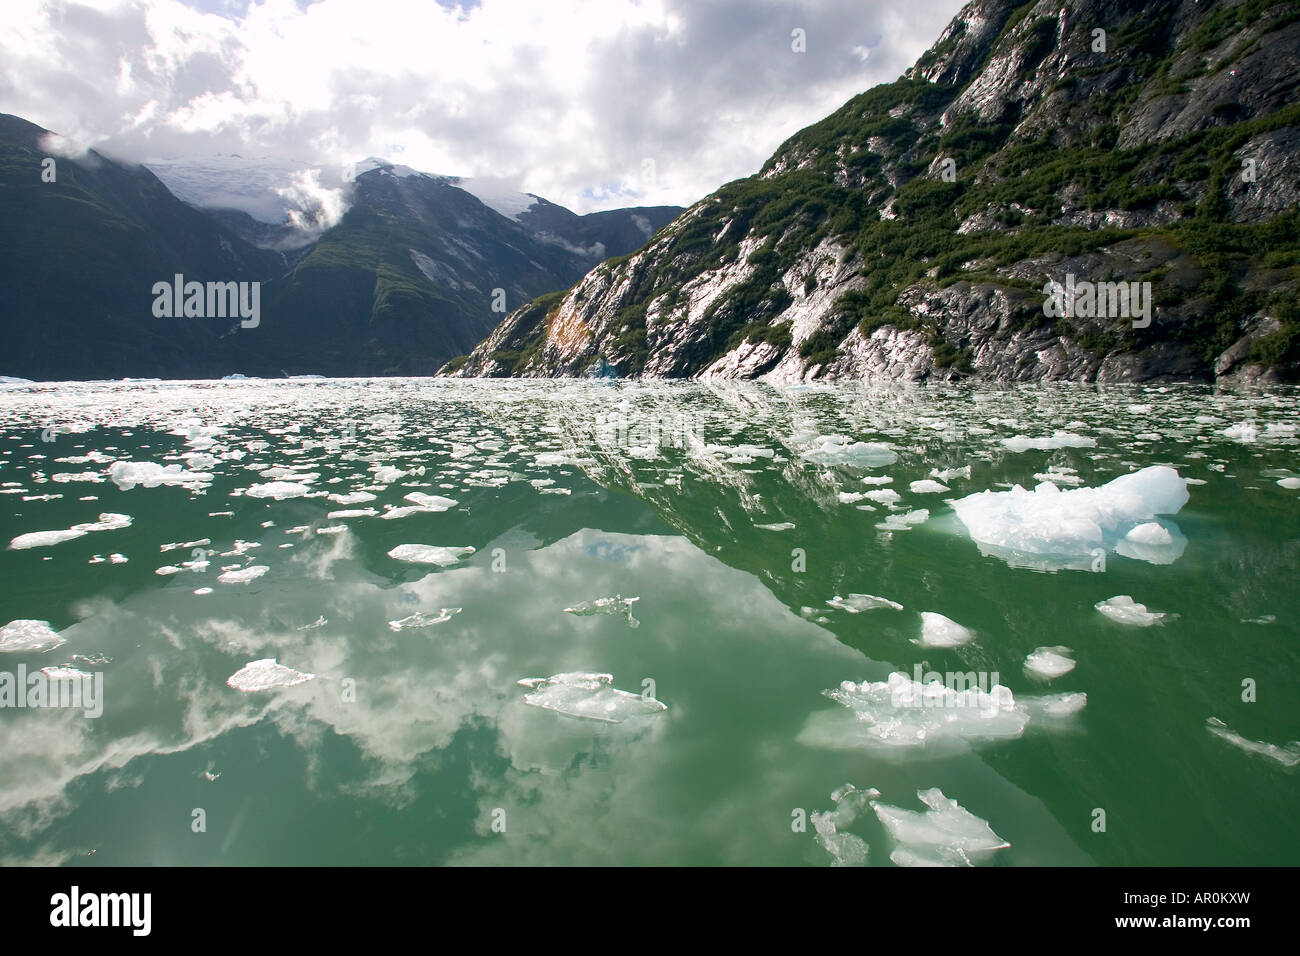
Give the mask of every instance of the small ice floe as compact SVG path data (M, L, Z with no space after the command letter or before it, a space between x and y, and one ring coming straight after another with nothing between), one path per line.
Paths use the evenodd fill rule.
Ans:
M185 487L194 490L210 483L213 477L213 473L188 471L177 464L162 466L153 462L115 461L108 469L108 477L122 490L130 490L138 485L147 488L152 488L164 485Z
M196 595L202 596L207 595L213 593L213 589L210 587L201 587L194 590L193 593Z
M869 854L868 844L855 834L840 831L852 823L871 800L880 797L880 792L873 788L863 791L857 789L851 784L846 784L830 794L835 805L834 809L824 812L813 812L809 818L817 835L816 840L833 858L832 866L866 866Z
M1130 595L1119 595L1096 604L1095 608L1107 617L1121 624L1146 627L1159 623L1167 616L1164 612L1151 612L1145 605L1135 602Z
M600 614L614 614L625 615L629 627L636 628L640 622L632 616L632 605L641 598L635 597L624 599L619 595L611 597L582 602L572 607L565 608L564 612L580 616L588 616Z
M456 564L461 557L475 552L474 547L447 547L418 544L402 544L387 552L392 559L411 563L450 566Z
M1018 435L1012 438L1002 439L1002 445L1012 452L1020 453L1030 450L1053 450L1065 448L1090 448L1096 446L1096 439L1058 430L1050 437L1031 438L1023 435Z
M165 552L179 548L186 549L190 549L202 546L210 546L212 541L208 538L203 538L192 541L180 543L169 543L160 545L160 552Z
M960 675L962 690L934 679L924 684L896 671L885 681L855 683L849 680L823 694L849 710L848 722L839 720L836 712L827 720L812 721L799 738L804 742L839 749L875 749L888 750L957 744L967 741L1019 738L1029 721L1029 714L1018 706L1011 691L999 683L981 686L977 674Z
M230 584L239 584L248 583L259 578L269 570L269 566L261 565L252 565L247 567L225 571L216 578L219 583Z
M377 496L373 493L362 491L351 492L353 493L339 494L329 494L327 499L338 504L346 505L362 503L375 500Z
M862 483L871 486L879 486L893 483L893 478L889 476L864 476L860 479Z
M837 494L838 501L843 504L854 504L860 501L865 497L865 493L859 492L853 492L839 491Z
M1035 473L1034 478L1040 482L1047 482L1059 486L1077 487L1083 484L1084 480L1076 474L1075 469L1064 466L1049 465L1047 472Z
M119 564L126 563L130 560L125 555L118 553L110 553L109 559L112 564Z
M1036 720L1047 718L1064 718L1079 713L1087 706L1087 694L1082 692L1069 692L1036 696L1021 696L1018 703Z
M82 530L65 529L49 531L32 532L16 536L10 543L9 548L17 550L50 546L84 536L87 532Z
M117 530L130 526L132 522L131 516L112 513L100 513L98 521L74 525L68 529L29 533L17 536L10 543L9 548L17 550L49 546L78 538L88 533Z
M322 527L315 529L315 535L331 535L344 533L348 531L347 525L332 525Z
M901 514L890 515L882 522L876 523L876 528L885 531L901 531L910 530L913 526L923 523L929 519L931 513L926 509L918 509Z
M1072 649L1062 646L1038 647L1025 658L1024 669L1034 676L1050 680L1063 676L1075 668L1076 663L1069 655L1073 653Z
M972 640L974 636L973 632L942 614L935 612L921 612L922 624L921 637L913 641L923 647L940 648L960 646Z
M968 464L960 467L950 468L941 470L936 468L931 469L930 476L941 482L948 481L954 478L970 479L971 475L971 466Z
M93 679L94 675L70 666L48 666L39 669L41 673L51 680L63 681Z
M1156 515L1176 514L1189 499L1185 481L1172 467L1157 465L1124 475L1098 487L1083 487L1065 491L1046 481L1031 492L1017 485L1006 491L984 491L951 502L955 513L982 552L1002 559L1009 564L1052 570L1089 568L1098 551L1119 550L1129 556L1168 564L1178 557L1186 540L1170 533L1171 544L1157 545L1128 540L1125 536L1136 527L1151 523Z
M361 517L369 517L378 514L376 509L370 507L362 509L351 509L337 510L328 512L326 516L328 520L334 520Z
M1277 620L1276 615L1270 614L1266 614L1255 618L1245 619L1241 619L1241 623L1248 623L1262 625L1274 624Z
M1258 428L1254 422L1247 420L1224 429L1222 433L1229 439L1243 443L1253 443L1257 441L1258 435Z
M946 797L939 788L917 791L917 798L930 809L924 812L910 811L872 801L871 805L880 821L897 845L889 857L897 866L972 866L988 860L996 851L1008 848L1010 844L995 833L988 822L974 815L959 805L957 801Z
M1300 477L1296 477L1292 476L1279 479L1276 483L1281 487L1288 490L1295 490L1300 489Z
M666 710L666 705L650 696L635 694L613 688L613 675L579 672L568 672L545 678L525 678L516 683L533 691L523 697L527 704L569 716L617 724L630 719L653 715Z
M911 492L915 494L931 494L947 492L950 488L938 481L930 479L920 479L922 480L912 481L909 486Z
M181 573L182 568L174 565L167 565L156 569L155 574L161 576L169 576L175 574Z
M67 642L51 626L48 621L19 619L0 627L0 652L44 652L53 649Z
M311 494L312 490L309 485L297 482L279 481L272 481L267 483L255 484L244 490L243 494L247 497L258 498L270 498L274 500L282 500L301 497Z
M772 531L782 531L794 529L797 526L791 522L778 522L780 523L758 524L754 525L758 529Z
M837 595L826 602L831 607L853 613L857 613L882 608L888 608L896 610L904 610L903 605L882 597L867 594L851 593L846 598Z
M456 614L461 612L462 608L441 608L436 616L425 612L418 611L407 617L387 622L389 627L394 632L406 629L427 627L448 621Z
M315 622L305 625L299 626L296 630L303 631L317 629L324 626L328 623L326 618L323 616L319 616Z
M817 436L813 441L811 447L801 454L804 459L823 465L843 465L852 467L867 468L878 467L893 464L897 459L896 453L888 446L880 443L850 442L846 436L838 435Z
M902 496L898 492L891 489L881 488L864 493L864 497L880 504L891 505L900 500Z
M1269 757L1287 767L1295 767L1300 764L1300 741L1293 741L1283 746L1248 739L1233 731L1223 721L1211 716L1207 722L1207 730L1212 734L1247 752Z
M386 519L396 519L419 513L431 513L444 512L458 503L456 500L435 495L413 492L403 497L414 504L407 506L399 506L385 505L386 511L382 517Z
M226 681L228 686L245 693L269 690L274 688L294 686L314 679L315 675L301 672L280 664L274 659L264 659L248 663Z

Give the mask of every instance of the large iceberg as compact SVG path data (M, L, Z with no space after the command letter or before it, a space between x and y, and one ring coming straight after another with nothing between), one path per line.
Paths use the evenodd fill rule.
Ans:
M1185 480L1172 467L1156 465L1119 477L1099 487L1083 487L1065 491L1046 481L1031 491L1017 485L1006 491L983 491L951 502L955 512L983 553L998 556L1013 566L1035 567L1047 570L1090 567L1091 560L1109 550L1154 563L1167 563L1177 558L1185 541L1180 535L1160 535L1154 516L1176 514L1189 499Z

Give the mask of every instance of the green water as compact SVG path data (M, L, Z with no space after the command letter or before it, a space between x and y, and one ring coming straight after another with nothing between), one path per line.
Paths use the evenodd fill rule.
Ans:
M917 792L937 787L1010 845L971 860L986 865L1295 864L1300 858L1298 568L1300 492L1277 483L1300 473L1297 394L1217 393L1205 387L864 388L408 380L38 385L0 388L0 539L72 527L105 513L131 516L130 526L0 554L0 621L45 620L68 642L50 651L0 654L0 670L68 664L105 675L102 717L71 709L0 709L0 862L88 864L832 864L809 816L832 809L838 787L877 788L879 804L921 812ZM1195 481L1180 512L1156 519L1186 546L1158 564L1106 550L1103 569L1034 570L1012 555L982 552L946 502L980 491L1034 486L1049 469L1086 488L1157 463ZM996 673L1029 718L1021 733L995 740L971 734L879 745L850 710L824 694L846 681L879 681L924 662L933 671ZM666 705L619 722L580 718L528 703L522 680L572 672L610 673L613 687ZM180 465L211 479L124 489L106 475L114 460ZM242 694L226 681L249 662L268 658L315 677L298 685ZM838 827L870 846L869 865L889 866L899 842L866 807ZM819 435L888 446L891 463L815 461ZM939 612L975 633L958 648L919 647L921 612ZM1124 594L1167 616L1150 628L1116 624L1093 605ZM405 543L476 549L445 568L394 560L387 552ZM1068 646L1077 667L1049 682L1024 671L1030 651ZM1002 440L1065 430L1096 444L1014 452ZM1070 717L1043 717L1035 698L1083 691L1087 705ZM381 517L413 492L454 499L447 510ZM575 615L564 609L614 595L635 599L628 614ZM826 603L848 594L874 594L904 606L851 613ZM276 500L242 492L297 475L304 495ZM911 490L909 483L969 464L937 494ZM390 620L462 609L429 627L392 630ZM254 564L269 570L249 583L221 583L217 575ZM856 496L884 488L899 493L894 503ZM370 508L376 515L328 518L330 511ZM365 488L373 500L330 501ZM159 575L197 557L210 563Z

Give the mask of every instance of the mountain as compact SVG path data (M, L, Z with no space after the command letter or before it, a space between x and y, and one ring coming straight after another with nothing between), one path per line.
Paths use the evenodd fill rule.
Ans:
M7 354L0 372L31 379L218 377L233 373L263 376L312 373L344 376L429 373L481 340L511 307L574 282L606 255L628 253L681 211L676 207L630 209L580 216L531 196L518 221L492 209L451 177L432 176L379 160L367 161L337 195L338 209L325 209L310 191L286 200L275 191L290 169L235 157L204 163L158 163L156 171L91 152L71 159L54 155L48 131L17 117L0 114L0 212L6 224L0 250L7 281L0 283L0 306ZM154 286L181 274L186 281L259 283L259 319L254 325L234 318L156 317ZM55 162L53 182L41 179L47 157ZM539 205L555 211L544 216L530 212Z
M47 131L18 117L0 114L0 248L5 278L0 284L0 312L6 353L1 363L6 374L35 379L56 379L200 375L210 369L234 370L249 354L238 320L158 319L152 312L154 282L171 280L176 272L195 279L250 281L266 278L284 265L279 254L250 246L203 213L181 202L146 168L117 163L92 151L76 160L54 156L44 144ZM42 181L43 159L52 158L54 182Z
M443 372L465 376L630 375L774 380L984 378L1002 380L1288 379L1300 374L1300 11L1295 3L1074 0L978 0L966 6L929 51L899 80L870 90L785 142L755 176L729 183L687 210L642 250L598 265L572 289L517 309L468 356L451 362Z

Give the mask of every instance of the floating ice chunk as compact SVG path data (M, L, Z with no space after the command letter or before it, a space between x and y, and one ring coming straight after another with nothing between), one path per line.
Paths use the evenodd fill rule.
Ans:
M834 857L833 866L865 866L869 855L869 847L863 839L852 833L840 832L840 828L850 826L868 801L880 796L879 790L859 791L849 783L831 793L836 808L825 812L815 812L810 815L817 837L817 842Z
M59 646L67 642L51 626L48 621L22 619L11 622L0 628L0 652L44 652Z
M850 593L847 598L838 595L825 602L832 607L844 610L850 613L857 613L882 608L889 608L902 611L904 606L886 598L866 594Z
M633 628L638 627L640 622L632 616L632 604L640 600L639 596L623 599L620 594L613 597L581 602L573 607L564 608L565 612L579 616L589 616L599 614L625 614L628 625Z
M930 476L942 482L951 480L953 478L960 478L969 479L971 476L971 465L968 464L963 466L954 468L942 469L933 468L930 473Z
M297 631L304 631L317 629L324 626L329 622L327 620L323 615L318 617L316 621L306 625L298 626Z
M920 638L914 642L923 647L955 647L969 642L974 636L973 632L943 615L936 612L922 612L922 633Z
M1147 522L1134 527L1124 536L1127 541L1142 545L1171 545L1174 539L1169 530L1157 522Z
M226 571L217 577L217 582L230 584L239 583L248 583L259 578L269 570L269 566L259 565L253 565L248 567L235 570Z
M363 491L357 491L345 494L329 494L328 500L342 505L355 504L375 500L376 495L372 493Z
M530 688L533 692L524 696L525 703L569 716L611 723L619 723L629 719L649 716L666 710L667 706L652 697L618 690L612 686L613 675L577 672L556 674L549 678L528 678L516 682L521 686Z
M1134 626L1150 626L1158 623L1166 616L1164 612L1150 612L1145 605L1135 602L1131 596L1120 595L1095 604L1096 609L1112 620L1122 624Z
M171 565L156 568L155 574L161 576L167 576L179 573L181 573L182 568Z
M1258 440L1258 429L1254 422L1248 420L1232 425L1222 432L1228 439L1244 443L1252 443Z
M853 504L861 500L865 497L865 493L859 492L851 492L839 491L837 495L839 502L845 504Z
M122 490L130 490L137 485L152 489L161 485L195 487L210 483L213 477L212 473L188 471L177 464L162 466L154 462L115 461L108 469L109 478Z
M882 488L871 491L865 492L865 497L880 504L891 505L901 499L901 495L892 489Z
M791 522L778 522L780 523L760 524L756 524L755 527L762 530L779 531L790 530L797 526Z
M315 675L301 672L280 664L274 659L263 659L247 664L227 680L228 686L245 693L269 690L274 688L294 686L314 679Z
M1073 653L1070 648L1061 646L1054 647L1039 647L1028 655L1024 663L1025 669L1033 675L1047 679L1054 679L1069 673L1077 664L1069 655Z
M110 513L101 513L97 522L73 525L71 530L87 532L117 530L130 526L132 522L132 517L126 515Z
M930 512L926 509L917 509L900 515L896 514L888 516L883 522L876 524L876 528L887 531L900 531L909 530L912 526L923 523L930 518Z
M1096 439L1058 430L1050 437L1031 438L1023 435L1018 435L1012 438L1003 439L1002 444L1009 450L1017 453L1032 450L1052 450L1064 448L1075 448L1096 447Z
M348 531L347 525L334 525L321 527L315 530L315 534L320 535L324 534L329 535L344 533Z
M50 666L41 668L39 672L52 680L61 681L92 679L94 675L73 667L63 666Z
M929 479L924 479L911 482L909 487L912 493L917 494L930 494L946 492L950 490L949 487L937 481Z
M9 548L16 550L50 546L69 540L78 538L86 534L85 530L65 529L59 530L25 533L16 537L10 542Z
M194 590L193 593L196 595L202 596L207 595L213 593L213 589L210 587L201 587Z
M810 448L801 454L804 459L823 465L843 465L862 468L878 467L893 464L897 459L896 453L886 445L878 443L850 442L846 436L836 435L824 435L814 439Z
M388 551L388 556L396 560L412 563L449 566L457 563L461 557L475 552L474 547L447 547L418 544L402 544Z
M983 689L975 673L955 675L963 689L959 690L934 680L924 684L896 671L885 681L856 684L845 680L838 689L823 691L824 695L845 706L857 719L850 724L832 726L835 736L814 740L815 735L801 734L802 739L831 746L894 749L985 739L1019 738L1029 720L1028 714L1017 706L1012 692L1000 683Z
M1277 484L1283 488L1289 490L1295 490L1300 489L1300 477L1287 477L1278 480Z
M951 502L955 512L983 553L998 556L1014 566L1023 563L1026 555L1050 558L1042 564L1048 567L1076 567L1078 558L1086 559L1098 549L1115 549L1116 543L1136 525L1149 522L1156 514L1174 514L1189 500L1185 482L1172 467L1156 465L1114 479L1105 485L1062 491L1051 483L1040 484L1031 492L1017 485L1006 491L984 491Z
M865 476L860 479L862 483L873 486L885 485L893 483L893 478L889 476Z
M327 519L332 520L361 517L370 517L379 513L373 508L366 508L362 509L347 509L331 511L327 513Z
M265 483L252 485L243 492L247 497L260 498L271 498L275 500L281 500L306 496L311 493L311 489L308 485L296 482L278 481L273 481Z
M1247 752L1269 757L1289 768L1300 765L1300 741L1293 741L1283 746L1248 739L1233 731L1222 721L1211 716L1207 722L1207 730L1216 736Z
M1037 696L1023 696L1018 701L1035 719L1046 718L1061 718L1070 716L1083 710L1087 702L1087 694L1082 692L1070 692Z
M428 613L418 611L408 617L388 622L389 628L394 631L400 631L405 629L426 627L445 622L450 620L452 616L461 612L462 608L442 608L436 616Z
M109 559L112 564L118 564L127 563L129 559L125 555L118 553L110 553Z
M423 509L428 511L443 512L459 504L456 500L441 496L427 494L419 492L414 492L404 495L404 499L413 503Z
M918 799L930 809L924 812L909 811L872 801L872 806L879 820L898 845L889 858L900 866L972 866L989 858L996 851L1007 848L1011 845L995 833L987 822L961 807L956 801L946 797L938 787L917 792Z

